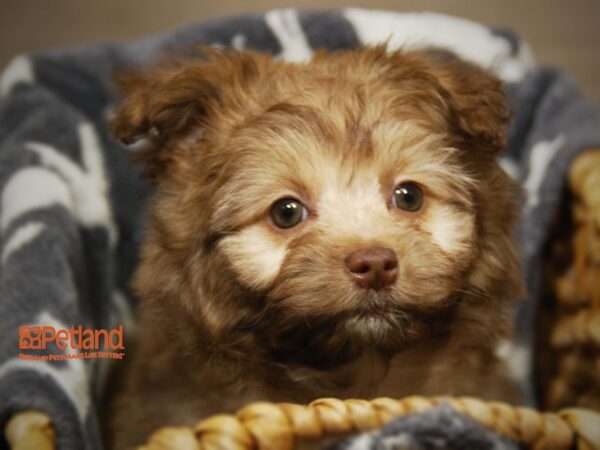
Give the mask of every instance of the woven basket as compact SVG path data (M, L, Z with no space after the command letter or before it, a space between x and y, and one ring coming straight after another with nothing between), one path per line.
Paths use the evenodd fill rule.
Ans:
M544 408L559 411L544 413L527 408L469 398L438 397L434 398L411 397L400 400L381 398L370 401L329 399L316 400L309 405L256 403L247 406L233 415L216 415L203 421L193 428L166 428L156 431L142 450L285 450L314 445L332 438L375 429L395 418L422 411L444 402L449 403L462 413L490 429L517 442L524 448L536 450L581 450L600 449L600 403L600 150L590 150L579 156L569 170L569 187L549 245L545 271L546 297L540 306L536 350L537 383ZM16 414L5 427L5 435L11 450L54 450L56 436L49 417L39 412L31 411Z
M545 270L546 296L538 315L539 328L536 352L538 376L536 381L545 407L554 410L568 406L577 406L600 410L600 149L584 152L575 160L569 171L569 189L557 218L554 232L549 242L548 256Z
M163 428L153 434L146 445L138 450L290 450L301 447L309 448L335 437L339 438L353 433L377 429L395 418L426 410L443 402L450 403L455 409L486 427L517 442L524 448L536 450L585 450L600 449L600 414L587 409L566 409L556 413L542 413L528 408L514 407L499 402L484 402L474 398L427 397L409 397L402 400L381 398L370 401L359 400L319 399L306 406L286 403L277 404L264 402L250 404L233 415L215 415L201 422L193 428ZM16 415L6 426L6 437L13 450L53 450L55 435L47 416L37 412L27 412Z

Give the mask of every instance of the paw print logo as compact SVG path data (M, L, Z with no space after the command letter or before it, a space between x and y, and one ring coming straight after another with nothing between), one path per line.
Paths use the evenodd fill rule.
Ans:
M42 327L38 326L19 326L19 347L21 350L30 349L42 349Z

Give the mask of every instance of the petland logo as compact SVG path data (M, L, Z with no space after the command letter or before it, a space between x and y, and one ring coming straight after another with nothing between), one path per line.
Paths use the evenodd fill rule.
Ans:
M81 325L73 326L69 329L57 329L52 326L19 326L19 350L46 350L49 345L66 353L54 353L46 354L37 352L33 354L20 353L18 358L32 360L55 361L59 360L100 358L123 359L124 355L123 332L123 325L111 330L103 329L87 329Z

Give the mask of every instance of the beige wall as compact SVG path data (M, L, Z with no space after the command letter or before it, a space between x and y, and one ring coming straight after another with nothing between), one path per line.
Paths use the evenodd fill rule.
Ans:
M99 41L122 41L204 18L252 10L263 10L276 7L333 8L349 5L401 11L428 10L461 16L495 26L508 26L516 30L531 44L538 61L563 67L575 75L587 96L600 103L600 0L383 0L346 2L338 0L282 1L262 0L223 0L217 1L189 0L0 0L0 66L4 66L10 58L17 53L57 46Z

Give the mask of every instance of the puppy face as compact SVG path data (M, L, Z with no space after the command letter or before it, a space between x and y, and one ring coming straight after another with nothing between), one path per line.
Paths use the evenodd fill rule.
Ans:
M236 277L247 289L264 294L269 308L280 310L285 321L296 321L300 324L327 316L339 318L347 333L385 340L407 330L407 323L400 323L412 309L434 309L444 304L461 283L466 269L472 262L475 244L475 217L471 192L476 182L461 169L456 152L445 140L409 121L395 121L393 117L377 117L376 122L357 125L365 128L356 132L329 122L327 110L313 109L302 118L287 107L285 112L266 113L260 122L238 131L229 144L236 148L245 147L230 168L230 175L216 195L215 211L211 219L211 229L223 236L216 248L227 258ZM330 136L307 132L315 124L330 130ZM379 248L389 250L387 259L370 261ZM358 254L358 267L352 267L348 259ZM347 139L353 132L359 139Z
M385 47L342 53L317 55L308 65L291 65L254 53L210 53L206 61L187 62L131 77L125 86L129 92L115 120L115 133L127 142L152 132L153 148L140 155L157 184L148 239L136 281L137 290L146 302L184 312L205 339L219 342L252 341L253 351L263 350L272 357L315 365L328 361L342 363L366 345L392 353L419 339L449 329L457 302L470 293L508 296L506 272L517 269L510 237L514 188L493 159L502 146L506 106L498 82L478 69L438 51L386 53Z

